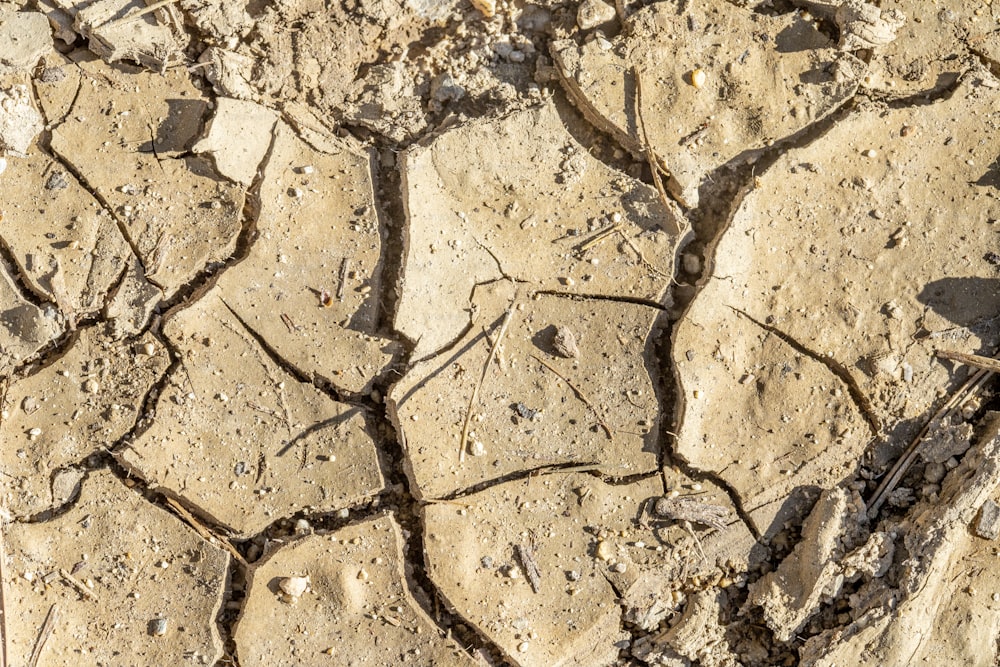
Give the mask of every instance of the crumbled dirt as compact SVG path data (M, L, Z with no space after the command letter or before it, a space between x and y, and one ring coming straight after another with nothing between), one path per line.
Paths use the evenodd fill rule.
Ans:
M649 1L645 0L381 0L257 2L29 0L0 6L0 665L505 665L531 667L997 664L1000 620L998 418L993 356L1000 344L1000 139L1000 4L890 0Z

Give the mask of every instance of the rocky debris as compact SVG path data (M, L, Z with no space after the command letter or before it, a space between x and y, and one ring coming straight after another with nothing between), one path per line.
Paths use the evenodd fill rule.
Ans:
M219 95L244 100L251 100L255 98L255 90L253 86L254 77L253 73L255 60L251 57L216 47L208 47L199 57L199 64L204 65L206 77L212 84L215 92Z
M866 573L870 577L884 575L892 558L892 543L884 544L884 535L867 543L867 517L865 505L858 494L843 487L837 487L823 492L802 527L802 537L791 554L783 560L776 571L767 574L751 586L744 613L752 614L752 607L760 607L765 621L779 641L786 642L799 632L808 619L824 604L837 597L845 583L850 583Z
M244 187L250 187L270 147L277 115L271 110L251 102L224 97L216 97L214 113L205 130L205 136L192 146L193 153L211 153L217 172Z
M991 412L979 441L944 481L939 498L914 505L905 521L891 526L906 559L899 563L898 583L894 584L886 578L873 580L852 597L852 622L809 638L802 649L802 665L832 667L839 664L904 665L924 661L947 665L990 664L997 659L997 646L993 636L982 634L983 625L966 622L970 618L991 618L990 605L1000 598L992 549L978 550L968 530L980 507L995 494L1000 480L1000 418Z
M469 325L468 302L474 286L507 277L523 283L525 289L662 301L673 269L675 245L679 242L683 219L676 207L662 202L654 189L613 170L591 156L567 129L554 100L543 105L503 117L470 121L400 155L407 220L406 246L395 328L415 343L414 358L420 359L454 342Z
M56 161L39 151L13 164L3 178L3 187L6 194L0 238L18 267L19 273L33 292L54 303L70 326L101 311L108 294L131 260L131 251L112 217L84 187Z
M944 463L953 457L961 457L970 448L973 436L973 427L963 420L958 423L946 423L939 420L931 424L920 450L921 458L930 463Z
M180 4L185 16L203 35L207 36L209 43L223 44L231 47L236 45L239 39L245 38L254 26L254 22L248 11L245 3L231 0L181 0Z
M103 314L109 324L114 336L118 338L137 334L146 328L154 311L163 299L163 291L147 279L143 268L138 259L133 256L131 261L123 273L116 289L108 301Z
M325 116L333 116L348 110L347 95L361 72L361 63L375 63L383 53L403 53L429 28L437 22L419 16L406 0L373 0L348 6L341 3L325 3L318 0L268 5L256 17L249 39L227 48L253 62L253 77L246 80L253 86L255 99L265 104L272 100L306 102ZM289 26L296 26L294 36Z
M414 366L392 389L386 401L407 453L407 469L418 497L438 498L485 481L549 465L573 463L592 465L615 477L656 470L660 422L653 329L661 311L644 305L546 295L527 296L523 287L506 280L474 288L472 327L449 349ZM553 355L550 336L559 325L571 327L579 335L580 358L567 359Z
M40 350L55 340L63 332L63 323L58 311L52 304L48 303L38 306L24 298L13 279L14 271L0 259L0 378L6 378L14 368L27 361Z
M637 657L649 664L663 665L680 664L687 666L694 662L707 667L731 667L740 664L739 659L730 646L726 634L725 624L720 618L727 599L726 592L721 590L695 592L690 596L679 619L658 637L644 646Z
M390 63L371 67L363 77L354 82L348 94L342 120L346 124L365 127L396 142L402 142L413 139L427 128L420 93L417 88L413 73L401 60ZM453 96L457 93L452 90L449 95ZM442 93L439 85L437 92Z
M278 547L251 569L247 598L234 633L240 664L248 667L279 664L404 664L431 664L449 667L475 664L459 646L445 637L412 596L406 574L401 530L391 516L385 515L324 535L312 535ZM293 605L282 599L285 595L296 599Z
M153 505L106 470L91 473L83 483L79 500L66 512L44 522L11 524L4 527L5 552L4 583L8 658L14 664L25 665L40 641L41 664L67 667L81 663L120 664L124 661L177 666L191 660L212 665L222 656L223 646L215 620L224 594L229 556L201 539L169 513Z
M257 238L246 259L224 273L216 285L221 298L265 344L300 373L351 393L368 392L375 377L383 370L398 349L396 345L377 334L384 265L382 254L385 229L374 199L371 153L361 151L343 141L327 137L321 151L300 140L286 123L279 121L268 157L262 170L257 221Z
M45 54L52 50L53 45L51 32L45 15L38 12L14 11L0 6L0 75L5 75L31 71Z
M6 89L0 89L0 150L5 154L25 158L35 138L43 129L44 120L33 104L27 87L19 84Z
M893 8L881 9L875 5L859 0L847 0L837 7L834 18L840 31L838 47L844 50L853 51L861 49L875 49L889 44L896 38L897 32L906 22L905 16L899 9Z
M698 190L706 176L721 165L754 161L762 149L791 136L828 115L854 94L866 65L852 55L837 50L829 39L797 13L769 16L720 0L706 3L690 3L680 12L668 3L655 3L630 15L620 35L613 40L593 39L580 45L574 40L555 41L550 48L562 82L572 100L596 126L610 133L638 156L651 149L670 175L668 187L684 206L698 206Z
M958 351L996 345L1000 335L993 318L1000 307L991 286L996 269L982 257L994 234L988 221L1000 218L1000 203L993 188L979 184L989 176L996 149L976 139L999 122L988 110L996 105L995 79L986 71L970 71L955 96L920 108L888 109L875 104L838 123L823 137L780 158L742 199L714 253L713 274L676 328L672 353L682 395L681 422L676 452L696 468L716 471L737 491L765 537L774 533L790 518L803 516L811 500L802 491L810 487L831 488L851 473L875 430L898 424L894 438L910 438L940 389L957 380L949 365L933 357L941 336L958 335ZM866 361L887 352L898 358L890 372L869 374ZM795 257L794 263L767 263L764 257ZM944 201L933 192L947 187L951 195ZM926 146L941 148L930 162ZM877 285L864 277L878 274ZM957 115L956 103L969 112Z
M333 401L310 384L299 380L279 366L232 313L218 290L211 290L191 306L167 318L162 330L179 358L157 400L153 422L130 446L115 453L120 463L158 489L181 498L239 535L253 535L278 518L303 510L328 511L356 504L382 488L383 482L372 438L367 434L361 409Z
M87 40L88 49L108 63L124 61L132 62L162 73L170 65L184 60L181 48L183 29L183 19L169 2L150 9L144 0L54 0L53 4L72 17L74 30Z
M616 12L615 7L603 0L583 0L579 5L577 12L577 24L581 30L586 31L598 28L606 28L613 22L616 17Z
M186 154L198 136L209 102L182 67L158 75L122 65L112 68L98 61L78 62L84 83L65 121L52 131L52 150L85 180L86 186L98 196L114 216L144 265L146 277L169 297L198 274L230 258L242 227L243 187L223 181L207 158Z
M987 500L981 507L979 511L974 528L975 534L983 539L996 540L1000 535L1000 505L991 500Z
M1000 9L988 6L978 7L954 0L946 0L933 5L917 0L888 0L879 4L883 17L888 13L903 14L907 19L905 25L897 29L897 39L876 50L870 62L869 72L864 83L866 87L894 96L903 97L926 93L940 93L954 86L961 74L974 64L969 50L975 50L979 36L989 34L1000 28Z
M15 518L27 518L62 504L74 494L75 485L82 473L69 470L90 455L113 448L136 423L146 395L166 370L169 360L162 346L148 333L137 339L116 341L104 334L98 325L80 330L78 338L64 355L25 378L12 382L6 392L1 432L6 445L0 452L4 474L0 481L2 503ZM153 344L155 351L151 356L141 352L145 344ZM51 480L65 471L66 475L57 485Z
M723 532L701 537L706 557L703 561L690 536L678 526L649 526L635 520L645 501L662 493L662 480L654 478L615 487L583 473L555 473L500 484L454 501L430 504L425 507L425 550L430 578L449 602L468 621L503 650L508 660L521 667L581 664L611 665L618 657L623 617L635 617L638 595L624 594L623 608L616 601L621 590L644 588L656 578L661 587L647 599L660 609L659 619L677 611L686 597L682 590L693 584L705 588L721 580L728 544L745 551L753 541L739 521ZM726 498L717 488L707 488L708 497ZM535 570L534 582L529 576L530 566ZM684 478L670 475L679 485ZM700 579L687 578L695 571Z

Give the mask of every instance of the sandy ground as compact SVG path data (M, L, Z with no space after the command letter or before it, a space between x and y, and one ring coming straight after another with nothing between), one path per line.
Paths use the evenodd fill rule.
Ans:
M0 5L0 665L512 665L518 667L853 665L996 665L1000 659L1000 422L992 377L1000 335L1000 4L943 0L676 1L500 0L202 1L41 0Z

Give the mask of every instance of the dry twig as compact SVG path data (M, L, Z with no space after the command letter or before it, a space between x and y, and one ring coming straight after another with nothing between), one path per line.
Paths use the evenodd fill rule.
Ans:
M98 596L83 583L64 569L60 568L58 572L65 582L72 586L79 593L84 597L94 601L95 602L99 602Z
M585 394L556 369L551 365L542 359L534 355L529 355L534 359L564 382L574 393L595 415L599 424L604 430L610 440L614 440L612 431L601 414Z
M35 643L28 665L28 667L36 667L45 644L51 634L58 619L58 606L53 603L48 611Z
M932 425L949 416L969 397L977 392L992 374L992 370L980 369L967 380L927 422L883 479L868 503L868 517L874 519L882 505L904 475L919 453L920 448ZM937 356L967 363L959 358L997 362L988 358L960 353L937 351Z
M6 587L5 564L6 559L5 538L7 519L7 512L5 508L0 507L0 667L7 667L8 663L7 656L8 635L6 622L7 614L5 603L5 591ZM3 399L6 400L6 387L5 387ZM0 401L0 407L2 407L2 401Z
M500 344L504 336L515 311L515 305L512 301L506 312L496 337L493 341L488 357L483 366L483 370L470 398L463 426L460 442L459 462L464 462L470 424L473 409L478 399L479 393L487 375L489 369L495 359Z
M190 512L174 499L169 497L165 497L166 504L172 509L205 540L211 543L218 543L238 561L242 565L247 566L247 562L235 547L226 539L214 533L195 518Z

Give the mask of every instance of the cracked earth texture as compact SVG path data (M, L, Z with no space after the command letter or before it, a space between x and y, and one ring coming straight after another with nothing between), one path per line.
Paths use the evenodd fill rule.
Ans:
M1000 411L992 378L1000 334L1000 4L951 0L706 0L383 0L256 2L185 0L33 0L0 5L0 665L488 665L526 667L852 665L996 665L1000 659Z

